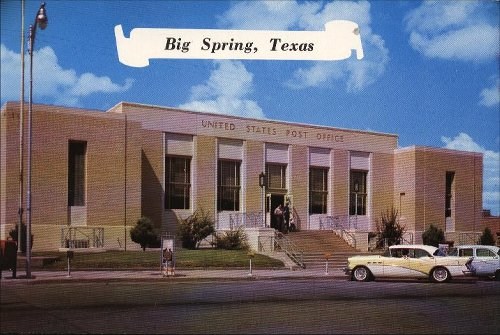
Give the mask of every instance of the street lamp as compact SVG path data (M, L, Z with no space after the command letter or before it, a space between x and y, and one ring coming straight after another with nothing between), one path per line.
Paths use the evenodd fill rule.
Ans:
M31 203L31 189L32 161L31 163L32 155L32 114L33 82L33 58L34 44L37 27L39 26L42 30L46 28L48 23L45 6L45 1L40 6L35 18L33 25L30 25L29 36L30 71L29 101L28 118L28 149L27 164L28 168L27 175L27 215L26 248L26 277L31 279Z
M264 228L267 224L266 221L265 204L265 192L266 176L264 172L261 172L259 175L259 185L261 188L262 198L261 203L261 207L264 218L263 223L264 221Z

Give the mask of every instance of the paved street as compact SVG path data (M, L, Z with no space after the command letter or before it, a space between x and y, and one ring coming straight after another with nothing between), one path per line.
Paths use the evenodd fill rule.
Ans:
M248 270L231 271L209 271L194 273L185 273L185 277L165 278L146 271L138 276L158 276L153 279L116 278L116 273L101 272L101 276L92 280L90 271L84 281L84 273L74 272L69 279L64 273L43 274L50 277L43 281L41 272L35 280L3 279L1 283L1 332L81 333L228 333L349 333L370 333L496 334L500 333L500 324L497 314L500 307L500 284L492 281L460 280L445 284L436 284L425 281L381 281L365 283L350 282L341 277L330 274L293 271L283 272L282 276L271 277L268 271L248 276ZM281 274L280 270L271 274ZM57 281L55 275L61 276Z

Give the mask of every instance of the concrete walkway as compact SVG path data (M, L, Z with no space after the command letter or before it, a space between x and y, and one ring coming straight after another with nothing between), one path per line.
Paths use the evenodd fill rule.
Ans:
M17 272L17 278L13 279L10 271L3 271L1 280L2 284L11 283L30 283L73 282L130 281L170 281L197 280L262 280L285 279L343 279L347 280L347 276L339 269L332 269L327 272L323 269L297 269L293 270L287 269L258 269L254 270L250 273L249 269L220 269L216 270L190 269L176 269L174 276L164 277L158 268L158 270L108 270L69 271L31 271L31 279L27 279L25 272L21 270Z

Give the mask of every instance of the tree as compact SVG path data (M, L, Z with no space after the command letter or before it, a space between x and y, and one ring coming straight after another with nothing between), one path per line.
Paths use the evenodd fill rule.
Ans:
M422 239L424 244L433 246L438 247L440 246L438 245L445 242L445 238L443 230L431 224L429 228L422 234Z
M486 227L483 232L483 233L480 238L480 244L483 245L495 245L495 240L493 235L491 231L488 227Z
M380 221L377 219L377 226L379 241L383 240L387 241L388 246L392 245L399 244L402 237L405 231L405 227L400 225L399 221L397 219L398 215L398 211L393 208L390 210L386 210L386 213L382 212Z
M159 239L158 234L154 227L153 222L147 217L141 217L137 222L135 227L130 230L130 236L133 242L140 244L140 245L144 252L147 247L159 245Z
M189 249L197 249L202 240L209 236L215 232L214 223L213 219L210 217L209 213L206 213L202 210L196 210L192 215L185 219L180 221L179 230L182 242L182 247Z

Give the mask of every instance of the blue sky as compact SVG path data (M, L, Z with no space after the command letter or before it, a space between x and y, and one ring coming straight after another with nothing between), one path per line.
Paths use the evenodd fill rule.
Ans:
M37 30L35 50L34 102L106 110L121 101L177 107L236 115L398 134L400 147L420 145L480 152L484 153L484 206L498 216L500 210L499 161L500 134L499 89L499 23L500 1L445 1L431 2L409 1L310 1L146 1L48 0L46 6L49 22L47 30ZM152 60L147 68L126 67L118 61L114 31L115 25L122 24L126 37L133 28L309 30L323 30L324 23L336 19L350 20L359 23L365 58L359 62L354 55L349 60L330 62L294 61L229 61L166 59ZM21 0L1 0L1 105L10 100L19 100L20 85L21 17ZM25 30L33 21L41 1L25 1Z

